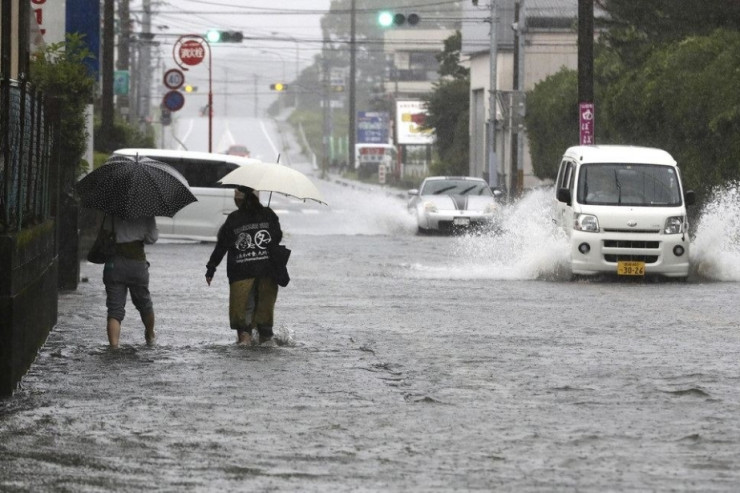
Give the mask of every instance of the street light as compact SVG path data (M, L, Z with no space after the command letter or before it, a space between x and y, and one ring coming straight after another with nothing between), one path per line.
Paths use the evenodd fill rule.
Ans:
M298 98L298 93L297 86L299 82L300 71L299 67L300 49L300 43L295 37L286 34L285 37L288 38L295 43L296 54L295 59L295 76L294 83L296 86L296 90L293 91L295 95L295 105L296 109L299 105ZM280 36L280 33L274 31L270 33L278 39L277 36Z
M295 63L295 82L297 82L299 77L299 69L300 47L300 43L295 37L288 35L281 35L295 43L296 52ZM270 33L274 36L280 36L280 33L274 31ZM281 38L276 37L277 40Z
M259 51L262 53L268 55L272 55L276 56L280 59L282 66L282 80L286 80L285 60L284 59L278 52L272 52L264 49Z

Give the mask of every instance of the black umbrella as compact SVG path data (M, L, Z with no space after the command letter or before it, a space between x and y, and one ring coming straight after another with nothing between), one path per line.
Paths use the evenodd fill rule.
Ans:
M113 155L101 166L90 173L77 183L76 189L81 199L81 206L99 210L111 215L126 219L151 216L166 216L171 217L178 211L187 205L197 200L190 190L186 179L171 166L147 157L130 157Z

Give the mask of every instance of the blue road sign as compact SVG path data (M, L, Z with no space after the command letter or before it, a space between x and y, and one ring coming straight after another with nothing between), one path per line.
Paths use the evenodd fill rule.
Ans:
M172 112L177 111L183 107L185 100L184 95L178 91L173 90L166 93L163 99L163 105Z

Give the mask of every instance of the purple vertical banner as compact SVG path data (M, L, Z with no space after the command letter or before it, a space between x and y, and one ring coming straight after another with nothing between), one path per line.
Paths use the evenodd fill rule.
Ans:
M580 145L592 145L595 143L594 128L595 113L594 112L594 104L592 103L581 102L579 105Z
M91 58L87 58L84 62L90 72L97 80L99 76L100 44L100 0L66 0L66 33L78 33L83 35L83 42L94 56Z

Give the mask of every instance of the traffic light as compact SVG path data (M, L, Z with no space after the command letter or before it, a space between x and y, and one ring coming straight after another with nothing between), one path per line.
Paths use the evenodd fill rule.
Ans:
M409 14L397 13L390 11L380 11L377 20L379 25L384 28L394 26L400 26L407 24L410 26L414 26L419 23L420 19L419 14L413 13Z
M188 84L184 86L184 91L187 93L197 92L198 89L197 86L193 86Z
M162 106L161 110L161 114L160 121L163 126L170 125L172 121L171 118L171 114L170 110Z
M242 31L215 30L211 30L206 33L206 38L208 42L213 43L241 43L244 37Z
M275 83L270 85L270 89L275 91L282 92L286 91L288 89L288 85L283 83Z

